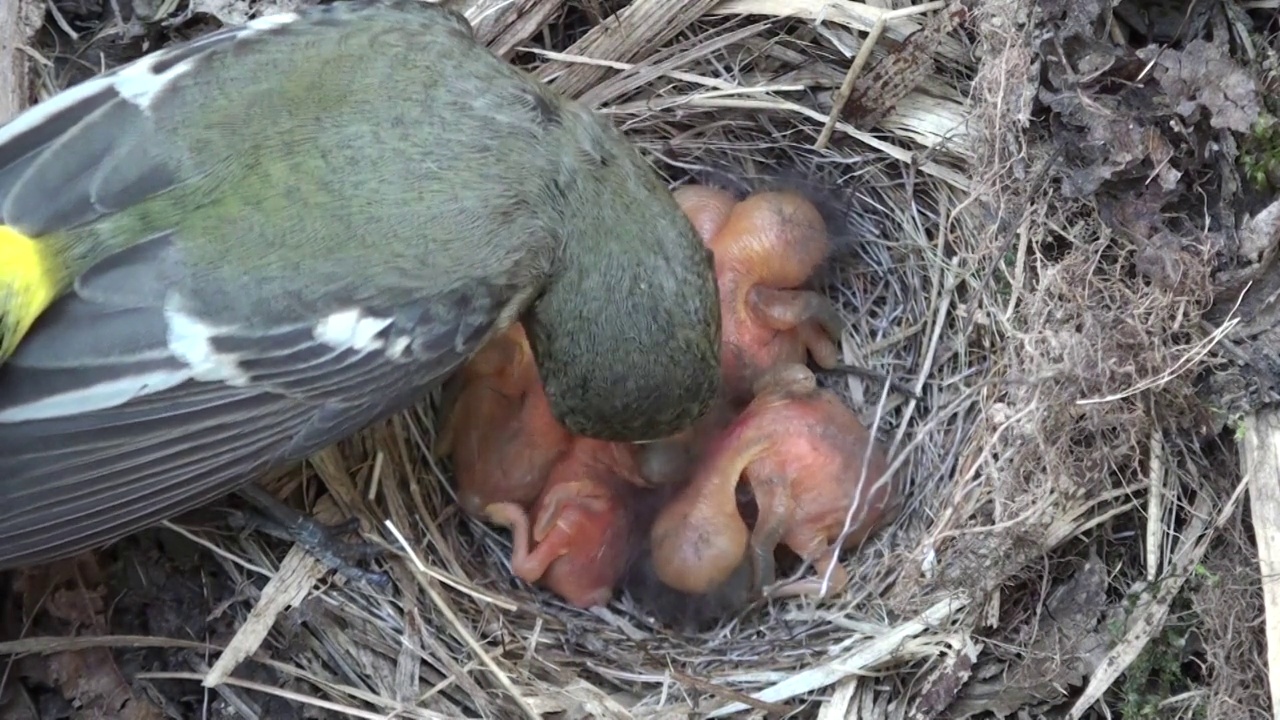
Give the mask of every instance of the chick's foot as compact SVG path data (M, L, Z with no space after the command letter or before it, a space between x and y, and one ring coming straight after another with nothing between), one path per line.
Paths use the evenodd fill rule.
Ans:
M818 365L829 370L838 364L838 343L845 326L832 302L815 291L802 288L826 258L831 244L820 211L810 202L796 193L762 192L735 204L725 193L693 186L676 195L677 199L714 256L722 323L721 347L723 388L734 402L744 404L750 400L750 386L769 369L784 363L806 363L810 355Z
M838 341L844 329L844 323L835 306L829 299L813 291L777 289L764 286L756 286L751 289L750 300L752 307L765 325L780 332L794 331L799 343L820 367L827 369L835 368L839 361Z

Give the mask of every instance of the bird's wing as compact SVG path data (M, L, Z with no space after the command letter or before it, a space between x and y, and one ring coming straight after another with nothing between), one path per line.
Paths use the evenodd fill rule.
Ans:
M356 16L376 17L381 30L411 21L425 28L470 35L472 30L461 15L437 5L405 0L357 0L266 16L161 49L63 90L0 126L0 223L30 237L75 227L130 206L190 179L188 175L208 168L183 167L185 147L174 144L159 125L182 121L165 115L169 95L191 93L185 85L202 65L216 62L215 57L233 54L245 66L268 59L269 52L306 51L317 32L328 32L336 43L345 37L342 28L368 28L349 21ZM275 66L266 64L261 72L272 72Z
M95 232L140 237L78 277L73 287L42 311L0 369L0 568L45 560L102 544L224 494L271 466L297 460L413 401L466 358L502 318L527 299L511 285L468 277L442 277L439 268L389 268L396 277L372 289L358 268L334 270L324 281L274 265L275 279L290 282L293 293L255 287L256 264L241 258L238 265L194 260L196 227L163 213L135 211L148 197L191 190L191 182L215 170L217 155L195 157L196 147L180 137L181 105L201 95L187 81L217 82L243 76L267 43L303 46L342 39L345 13L373 12L378 19L364 30L377 31L412 18L445 32L466 31L466 22L434 6L405 0L367 0L268 17L164 49L57 94L0 128L0 352L5 349L5 332L32 320L40 309L5 304L5 293L24 281L4 259L4 242L82 240ZM233 54L240 65L201 75L198 69ZM359 257L362 238L346 236L345 258ZM459 231L427 222L412 227L458 235ZM328 282L338 275L348 284L334 293ZM419 14L377 13L385 5ZM217 114L203 118L206 129L223 122ZM28 315L14 325L14 307Z
M263 17L243 25L221 29L189 42L167 47L78 84L27 110L0 128L0 222L32 238L80 225L132 205L179 182L179 169L159 152L161 142L150 114L156 100L202 57L247 38L293 22L298 16L288 14Z
M71 291L47 310L0 373L0 568L40 562L105 543L223 495L272 466L302 458L396 410L408 406L470 355L511 311L514 290L477 282L394 308L349 306L269 327L257 319L240 324L208 321L181 293L182 284L167 281L183 272L181 245L161 235L116 254L80 277Z
M38 317L61 292L71 271L61 253L77 249L55 246L59 235L128 208L191 180L194 171L182 148L160 128L155 112L159 100L176 87L198 62L245 39L289 25L299 18L294 13L257 19L245 25L217 31L193 41L168 47L68 88L0 126L0 364L6 360Z

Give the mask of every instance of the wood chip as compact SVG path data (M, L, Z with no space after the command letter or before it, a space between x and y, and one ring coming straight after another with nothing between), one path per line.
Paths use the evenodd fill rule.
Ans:
M6 122L26 107L29 94L29 67L28 44L43 22L45 4L36 0L7 0L0 4L0 123Z
M1248 481L1251 514L1258 550L1260 578L1274 578L1280 575L1280 484L1276 481L1280 472L1280 411L1267 411L1246 417L1244 424L1245 431L1241 446L1242 471ZM1273 582L1262 582L1264 603L1268 666L1273 716L1280 720L1280 584Z
M928 76L936 71L934 59L938 47L968 16L968 11L960 2L953 2L949 8L930 17L921 29L910 36L896 49L871 66L865 75L857 79L851 94L840 109L840 114L853 125L865 129L877 124L896 108L898 104Z
M240 663L259 649L276 620L284 611L302 601L319 578L328 571L324 566L300 546L294 545L281 565L280 569L264 588L260 598L239 630L202 681L204 687L214 687L226 680Z

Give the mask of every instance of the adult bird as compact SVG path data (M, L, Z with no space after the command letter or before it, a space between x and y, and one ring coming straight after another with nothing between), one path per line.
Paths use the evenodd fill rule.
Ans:
M169 47L60 92L0 128L0 569L51 560L101 545L252 484L266 472L287 466L421 399L486 341L519 318L525 326L555 417L574 433L618 442L654 439L680 431L705 412L718 390L720 319L710 255L654 170L605 120L546 88L479 45L464 18L438 6L405 0L357 0L262 18Z

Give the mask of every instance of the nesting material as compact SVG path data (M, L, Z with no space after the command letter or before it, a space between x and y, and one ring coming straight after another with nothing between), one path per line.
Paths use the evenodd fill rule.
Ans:
M714 257L722 331L720 396L697 424L678 435L643 444L620 443L575 436L554 419L524 327L518 322L486 344L443 388L445 425L436 442L437 455L451 459L454 491L465 514L512 531L512 573L525 582L543 586L573 606L585 609L607 605L620 585L662 619L682 627L717 621L757 597L840 594L848 584L839 551L857 547L896 515L902 495L884 453L838 394L818 388L809 361L828 371L839 367L837 343L845 326L834 304L820 293L802 288L831 250L821 212L798 192L761 192L739 202L728 191L685 184L675 198ZM778 548L785 548L818 570L820 580L791 580L776 588Z
M848 585L827 597L780 598L736 607L708 629L686 631L664 621L630 592L588 612L514 576L509 533L463 513L442 460L438 397L334 447L269 486L328 520L359 517L366 535L385 542L393 587L382 592L328 576L298 592L314 562L261 533L231 533L217 521L186 519L169 527L207 550L192 577L219 576L201 617L230 625L195 644L181 629L101 645L161 648L181 668L146 666L135 678L178 697L208 680L220 708L249 717L271 700L318 717L497 718L524 717L672 718L711 717L931 718L1060 711L1078 719L1104 706L1125 715L1150 706L1163 718L1205 708L1209 717L1233 717L1267 703L1262 634L1240 634L1262 611L1256 556L1241 517L1243 486L1230 453L1200 436L1195 374L1209 365L1218 337L1199 323L1208 283L1192 264L1175 288L1135 281L1131 248L1109 231L1096 205L1055 185L1053 131L1031 112L1041 72L1045 18L1017 0L947 3L762 0L593 2L464 0L456 3L503 54L607 115L636 142L674 186L709 185L741 198L765 190L801 191L821 208L832 250L811 284L839 310L838 372L818 372L818 386L836 394L883 446L901 486L901 503L891 523L837 560ZM1191 672L1165 627L1198 629L1195 657L1220 670ZM69 641L47 636L0 645L0 653L68 653ZM45 93L86 72L79 64L35 65ZM175 37L215 28L208 14L169 18ZM46 46L67 41L65 9L50 21ZM889 68L915 82L871 92ZM839 111L850 97L873 125L858 124ZM222 6L193 0L191 13Z

